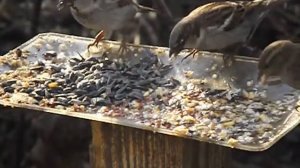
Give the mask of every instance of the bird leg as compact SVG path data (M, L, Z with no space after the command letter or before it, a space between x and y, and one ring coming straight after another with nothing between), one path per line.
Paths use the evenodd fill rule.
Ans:
M180 61L182 62L190 56L192 56L194 59L195 55L201 50L196 49L192 49L189 54L188 54Z
M242 44L237 44L233 46L228 47L227 50L223 51L225 52L220 51L218 52L223 53L223 58L224 66L226 67L230 67L235 61L235 57L233 56L238 54L240 49L243 48L244 44L245 43L240 43Z
M223 60L225 68L226 67L230 67L233 63L235 60L233 55L232 54L224 53L223 56Z
M234 55L243 55L252 56L257 54L258 53L257 49L256 49L252 47L249 47L251 46L247 44L249 43L243 43L239 44L233 48L233 49L228 52L228 51L222 52L225 53L223 56L224 65L226 66L230 66L235 62L235 58Z
M124 40L121 40L121 42L120 47L118 51L119 55L123 55L129 51L129 48L127 47L126 40L122 39Z
M89 50L90 47L93 46L98 46L99 42L103 40L104 40L104 32L102 29L96 36L94 41L92 42L94 43L89 44L87 48Z

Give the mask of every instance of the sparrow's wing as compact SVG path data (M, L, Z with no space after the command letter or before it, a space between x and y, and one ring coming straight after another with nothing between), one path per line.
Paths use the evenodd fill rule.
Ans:
M229 31L235 28L241 24L246 18L248 14L249 14L255 10L255 6L259 4L258 3L250 2L234 2L226 1L224 2L217 2L204 5L196 9L190 13L189 17L194 18L198 20L198 24L202 27L205 27L209 29L216 29L216 28L220 31Z
M260 24L264 17L269 11L268 6L271 4L265 1L256 1L250 2L245 1L241 1L236 3L238 3L238 4L231 23L226 27L223 29L226 31L230 30L236 26L240 24L244 21L247 21L253 23L251 27L250 33L248 35L246 39L246 41L250 40L254 34L257 28Z
M217 2L213 3L210 3L199 7L191 12L187 17L191 19L196 20L200 27L213 28L219 28L223 26L226 26L233 15L235 8L235 3L227 2Z
M232 17L224 27L224 31L229 31L233 29L239 25L244 21L248 19L249 21L251 17L248 16L252 15L255 17L255 22L254 20L250 20L254 22L254 25L259 23L260 22L256 22L256 18L258 20L263 17L260 17L261 13L265 13L264 9L263 1L257 1L253 2L249 1L237 1L236 3L235 1L234 9Z

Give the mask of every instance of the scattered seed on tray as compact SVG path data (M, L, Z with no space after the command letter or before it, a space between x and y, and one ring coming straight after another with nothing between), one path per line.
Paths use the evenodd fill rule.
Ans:
M102 105L122 104L135 99L140 100L144 100L144 94L153 91L158 87L168 88L172 89L178 86L180 82L172 78L165 78L165 75L172 69L172 65L165 65L159 62L158 57L154 55L150 55L146 58L141 60L137 63L132 65L128 64L121 59L116 59L112 60L106 57L92 57L85 59L82 57L74 57L69 60L67 64L46 64L40 61L30 66L27 72L36 73L36 77L29 80L30 86L24 86L17 82L17 80L11 80L0 83L5 92L13 93L15 91L30 94L28 95L38 100L54 98L54 104L67 106L77 104L84 105L92 107ZM48 73L50 77L49 79L44 79L36 78L40 76L38 75ZM44 55L48 60L56 56L56 53L49 54L49 53Z
M205 80L192 79L193 72L189 71L184 74L189 79L182 83L167 74L172 71L172 66L161 63L157 56L152 54L142 58L138 62L133 64L122 59L112 59L105 56L84 58L80 55L68 58L67 62L59 63L53 62L59 54L48 52L44 54L45 60L21 66L14 70L10 70L0 74L0 93L1 99L16 103L36 104L40 106L83 112L98 113L107 116L129 119L135 123L157 128L162 128L170 130L179 135L184 136L198 137L226 143L233 146L238 143L251 145L269 142L280 130L276 130L276 125L281 124L286 116L286 112L293 110L298 97L294 95L287 95L283 100L276 102L265 101L263 92L239 90L216 90L203 87Z

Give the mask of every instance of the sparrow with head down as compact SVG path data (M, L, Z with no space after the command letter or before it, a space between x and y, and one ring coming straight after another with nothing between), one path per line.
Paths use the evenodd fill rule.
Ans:
M191 55L195 55L199 50L214 51L219 51L231 46L241 43L247 43L254 33L257 27L268 13L272 7L277 6L288 0L257 0L255 1L234 1L214 2L198 7L183 18L175 25L171 32L169 40L169 49L170 47L169 55L170 57L178 55L179 52L186 48L193 49L185 58Z
M132 0L59 0L58 6L59 10L65 7L70 7L71 12L76 21L85 27L91 29L96 30L100 30L92 44L88 45L88 49L92 46L97 46L100 41L111 36L112 32L117 31L121 32L123 36L123 40L121 42L120 51L123 52L126 48L126 34L134 27L131 23L135 21L135 17L138 12L155 12L154 9L143 6L136 3Z
M288 40L280 40L272 43L267 46L262 52L259 59L258 70L259 68L258 79L259 83L263 85L269 84L272 80L276 80L280 79L284 83L296 89L300 89L300 43L294 43Z

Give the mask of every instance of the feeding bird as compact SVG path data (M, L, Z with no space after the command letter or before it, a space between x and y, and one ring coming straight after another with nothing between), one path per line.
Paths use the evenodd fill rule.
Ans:
M272 43L267 46L262 52L259 59L258 70L259 68L258 79L259 83L264 85L269 83L273 79L280 79L284 83L296 89L300 89L300 43L294 43L288 40L280 40Z
M107 38L111 36L114 31L119 31L123 36L121 43L120 49L121 53L126 50L126 35L136 26L133 22L135 21L135 17L138 12L144 13L145 12L155 12L155 10L151 8L140 5L132 0L59 0L58 7L59 11L65 7L70 7L72 14L76 21L85 27L91 29L95 30L100 31L96 36L94 42L88 45L88 49L92 46L97 46L100 41Z
M219 51L228 47L242 43L242 44L246 44L253 35L257 27L268 13L272 7L277 6L288 0L258 0L254 1L234 1L214 2L206 4L195 9L177 23L171 31L169 41L169 57L176 56L184 49L193 49L184 59L191 55L195 55L199 50L212 51Z

